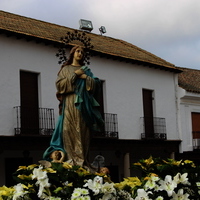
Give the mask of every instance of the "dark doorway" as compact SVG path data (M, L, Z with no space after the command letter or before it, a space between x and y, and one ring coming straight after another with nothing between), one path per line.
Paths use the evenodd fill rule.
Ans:
M9 187L17 184L15 180L13 178L12 174L17 170L19 166L27 166L32 164L33 159L30 157L20 157L16 158L5 158L5 173L6 181L5 185Z
M99 84L97 85L98 89L95 91L94 96L95 100L99 103L98 111L99 111L103 119L104 120L105 120L104 111L104 103L103 88L105 82L101 80ZM101 128L100 126L100 131L93 131L93 137L105 137L105 128L104 124Z
M154 91L150 90L143 89L143 102L144 118L144 123L145 137L153 137L154 135L154 131L153 114L153 104L152 102L153 98L152 94L153 92Z
M20 71L20 87L21 107L21 134L25 134L34 135L39 133L39 119L38 92L38 75L39 74L30 72L24 71Z
M111 180L112 181L116 183L120 182L119 181L119 170L117 165L111 165L109 166L105 166L109 169L110 173L109 175Z

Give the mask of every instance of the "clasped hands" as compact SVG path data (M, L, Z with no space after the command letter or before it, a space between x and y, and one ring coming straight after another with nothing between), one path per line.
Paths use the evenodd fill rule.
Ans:
M78 77L82 79L86 79L87 77L87 75L86 75L84 70L80 68L81 69L76 70L75 73Z

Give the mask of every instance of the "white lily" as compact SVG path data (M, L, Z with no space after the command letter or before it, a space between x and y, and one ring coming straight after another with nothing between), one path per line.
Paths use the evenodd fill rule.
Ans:
M39 185L38 197L42 197L43 193L45 189L46 188L50 187L50 185L48 181L49 181L48 179L47 172L45 171L43 171L43 167L41 165L39 168L35 168L33 171L32 179L37 179L36 185Z
M187 177L188 173L185 173L181 175L182 174L178 173L177 174L174 178L174 179L177 183L177 184L181 183L185 185L190 185L190 184Z
M99 194L102 187L103 179L102 177L96 176L93 180L91 179L87 180L87 182L84 186L84 187L88 187L90 189L94 192L94 196L95 195Z
M189 200L189 197L188 199L189 195L190 194L185 193L184 195L183 193L183 189L179 189L177 195L174 191L172 195L173 198L170 200Z
M150 189L157 188L158 187L156 183L159 179L159 177L153 176L151 176L149 180L146 182L144 186L145 190Z
M137 192L137 198L136 196L135 200L153 200L149 198L148 195L148 194L152 192L147 192L143 189L138 189Z
M161 185L159 189L160 190L165 190L167 193L169 197L171 197L174 190L177 186L177 185L176 181L172 180L172 177L169 175L168 174L165 178L165 180L160 180L159 182Z
M32 179L36 179L35 178L38 180L47 178L47 172L45 171L43 171L43 167L41 166L38 167L40 168L34 168L33 172Z
M19 199L17 198L19 197L23 197L27 192L28 194L28 191L24 191L23 185L20 183L18 183L18 184L14 186L15 191L12 199L15 200Z
M101 189L102 193L106 193L104 194L108 193L112 193L116 194L116 189L114 187L114 183L110 183L106 182L107 183L103 184Z

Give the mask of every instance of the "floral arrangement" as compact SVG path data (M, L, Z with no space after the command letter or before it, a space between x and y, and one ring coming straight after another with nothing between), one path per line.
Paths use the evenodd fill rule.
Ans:
M85 169L79 166L72 166L66 162L62 163L51 163L51 167L46 167L42 165L38 165L20 166L13 176L16 181L20 183L12 187L8 188L4 186L0 188L0 200L8 199L17 200L25 199L28 200L36 199L55 200L64 200L68 199L77 200L86 200L95 199L93 200L102 199L100 200L116 199L118 195L119 197L125 195L131 198L130 194L125 191L122 193L118 194L119 190L114 187L114 183L110 181L109 177L107 175L98 173L90 173Z
M143 159L138 162L133 164L133 167L141 170L143 174L142 178L134 177L123 178L125 179L119 183L113 183L107 175L98 173L91 173L79 166L71 166L68 162L60 163L52 163L48 166L36 164L27 166L20 166L17 171L13 175L14 179L19 183L14 186L9 188L5 186L0 187L0 200L31 200L35 199L54 200L165 200L187 200L191 199L200 200L200 169L192 161L186 160L176 161L172 159L163 160L163 159L151 157L147 159Z
M147 200L187 200L191 199L196 200L200 200L200 167L195 165L192 161L188 160L183 160L177 161L173 159L168 159L164 160L160 158L153 158L151 157L147 159L143 159L138 162L133 164L133 167L137 168L141 170L143 174L142 183L141 187L137 189L137 193L135 196L135 200L142 200L140 199Z

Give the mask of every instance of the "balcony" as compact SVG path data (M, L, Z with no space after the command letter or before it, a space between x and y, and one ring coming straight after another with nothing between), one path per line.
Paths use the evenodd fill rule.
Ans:
M92 133L94 138L103 138L118 139L118 125L117 114L105 113L104 114L104 123L105 121L102 131L98 132L94 132Z
M200 149L200 131L192 131L193 141L193 148L196 149Z
M15 112L16 126L14 130L15 130L15 135L42 135L40 136L52 135L53 132L55 128L54 109L46 108L23 108L19 106L15 106L17 107L14 107ZM118 137L118 129L117 114L105 113L104 116L105 125L101 132L98 132L92 133L94 138L112 138L117 139Z
M16 115L16 120L15 135L52 135L53 132L55 128L54 109L48 108L22 108L19 106L14 107L14 108Z
M193 148L196 149L200 149L200 138L197 138L193 139Z
M152 140L166 140L167 138L166 129L166 125L165 118L151 117L142 117L140 118L141 122L141 127L142 131L141 135L141 139Z

